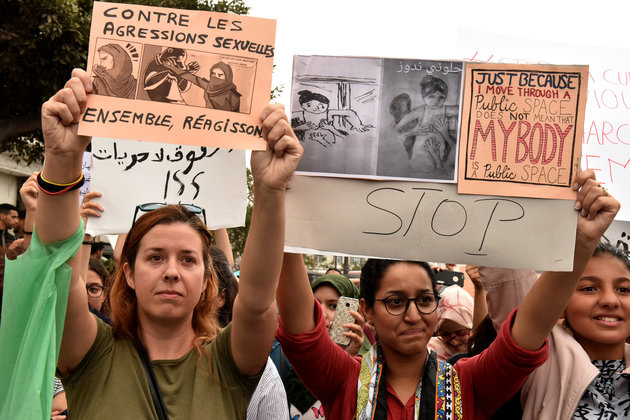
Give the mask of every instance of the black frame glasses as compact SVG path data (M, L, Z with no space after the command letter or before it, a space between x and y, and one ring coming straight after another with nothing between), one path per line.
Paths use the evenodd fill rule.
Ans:
M413 301L418 311L422 314L428 315L436 311L439 303L440 297L439 295L432 293L428 293L415 298L406 298L408 297L394 295L383 299L377 299L375 300L383 303L387 312L391 315L396 316L404 315L407 311L411 302ZM430 296L434 299L431 304L434 307L430 310L423 308L421 304L419 305L417 301ZM404 308L400 312L401 305L399 309L394 303L395 300L401 300L404 304Z
M92 284L90 285L86 284L86 288L88 296L94 298L98 298L102 296L105 289L105 287L98 284ZM99 289L99 291L98 295L96 295L90 292L90 289Z
M132 226L135 224L137 217L139 211L145 212L149 212L160 208L169 205L166 203L153 202L151 203L146 203L137 205L135 210L133 219ZM202 214L204 223L207 226L206 214L205 209L199 206L192 204L180 204L175 205L180 205L184 207L192 213L197 215Z

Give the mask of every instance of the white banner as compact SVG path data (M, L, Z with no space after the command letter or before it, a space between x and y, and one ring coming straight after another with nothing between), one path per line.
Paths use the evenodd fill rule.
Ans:
M630 222L630 50L586 46L556 43L551 41L535 41L484 33L471 30L460 30L458 42L458 55L463 59L491 62L518 63L589 64L590 70L581 163L583 169L591 169L595 171L599 182L604 185L623 204L616 219ZM553 100L542 98L532 98L538 106L551 109L554 105Z
M473 195L457 195L457 185L413 182L389 182L302 176L294 176L291 187L287 194L287 221L285 245L289 251L302 251L306 249L355 255L388 258L545 270L568 271L572 269L577 216L573 200L554 200Z
M94 235L127 233L132 224L137 205L147 203L193 204L205 209L208 226L214 228L244 226L247 202L245 151L193 146L186 146L138 141L92 138L91 190L100 192L104 195L98 199L105 210L101 218L89 218L87 230ZM138 210L137 218L144 213Z

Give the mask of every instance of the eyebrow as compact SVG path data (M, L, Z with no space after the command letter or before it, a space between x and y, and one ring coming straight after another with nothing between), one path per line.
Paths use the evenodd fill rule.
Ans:
M388 290L384 292L384 294L399 295L406 295L405 291L399 290ZM421 294L423 293L427 293L427 292L431 293L434 291L431 289L421 289L416 292Z

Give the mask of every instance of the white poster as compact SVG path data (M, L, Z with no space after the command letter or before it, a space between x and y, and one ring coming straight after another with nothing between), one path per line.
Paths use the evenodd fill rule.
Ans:
M490 62L518 63L581 64L588 64L590 69L582 150L581 168L594 170L600 183L606 187L622 204L616 219L630 221L630 50L563 44L550 41L534 41L490 34L469 30L460 30L458 42L458 55L463 59ZM545 109L550 112L559 107L556 99L543 97L532 97L531 102L539 109Z
M208 227L214 228L244 226L247 201L245 151L198 146L186 146L138 141L92 138L91 190L100 192L104 195L98 199L105 210L101 218L89 218L87 230L94 235L127 233L135 217L140 217L144 212L136 206L148 203L191 204L204 208Z
M357 180L306 176L294 176L291 187L287 194L287 221L285 245L289 251L303 252L307 249L355 255L388 258L545 270L568 271L572 270L577 216L573 200L556 200L470 195L458 195L456 184Z

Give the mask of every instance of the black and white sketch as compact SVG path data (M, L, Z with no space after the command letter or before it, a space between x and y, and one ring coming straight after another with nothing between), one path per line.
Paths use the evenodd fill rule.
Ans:
M179 77L172 69L176 68L194 73L199 70L199 64L195 61L187 62L187 53L185 49L169 47L155 54L144 70L143 88L150 100L169 103L175 103L184 104L185 102L182 96L182 92L186 92L191 86L191 82Z
M119 43L112 41L103 39L99 39L100 46L97 47L97 56L92 69L92 81L94 93L101 95L118 97L128 99L134 99L136 90L137 80L135 76L134 62L138 62L139 58L139 53L136 47L130 43Z
M318 56L314 57L296 56L294 64L294 79L293 86L291 123L305 150L304 155L298 167L300 171L324 173L345 176L374 173L376 166L377 136L374 122L378 109L378 80L379 74L378 59L327 57Z
M457 145L461 96L461 90L463 62L441 62L422 60L403 60L385 59L383 67L383 89L380 118L379 147L377 175L391 177L455 182L455 167L458 149Z
M463 67L463 62L314 56L296 56L294 66L294 78L292 96L292 126L305 147L304 157L298 168L300 171L346 177L353 176L455 182Z

